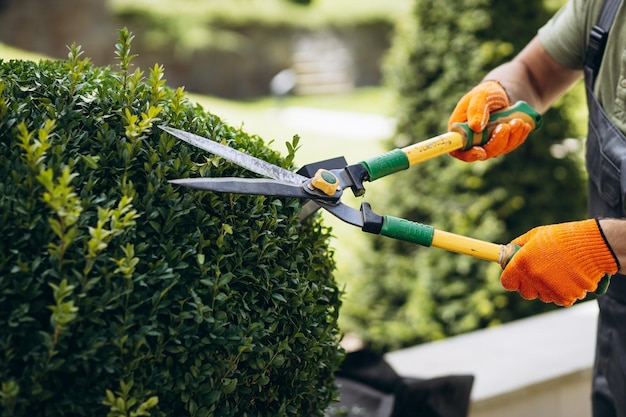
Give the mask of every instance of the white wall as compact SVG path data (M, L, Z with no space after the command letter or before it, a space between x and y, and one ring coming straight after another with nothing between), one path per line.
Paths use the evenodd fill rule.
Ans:
M451 338L389 353L385 358L400 375L427 378L455 374L471 374L476 376L472 392L470 417L527 417L589 417L591 413L591 370L595 349L595 337L598 309L595 301L588 301L571 307Z

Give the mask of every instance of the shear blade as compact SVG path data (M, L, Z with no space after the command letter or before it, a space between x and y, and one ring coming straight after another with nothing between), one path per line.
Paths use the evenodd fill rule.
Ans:
M303 199L322 199L328 201L337 201L336 197L312 195L310 191L305 190L305 184L291 184L269 179L224 178L189 178L170 180L169 182L190 188L208 191L254 195L263 195L281 197L291 197Z
M251 171L266 177L294 184L299 184L308 178L301 175L262 160L204 137L189 132L162 125L159 128L172 135L194 146L219 156L225 159Z

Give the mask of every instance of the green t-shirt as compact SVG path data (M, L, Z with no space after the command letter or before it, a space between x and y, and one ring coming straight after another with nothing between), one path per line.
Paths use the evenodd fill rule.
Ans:
M591 28L596 23L603 4L603 0L570 0L538 31L539 39L550 55L557 61L568 68L577 69L582 69L587 45ZM626 132L626 4L623 0L610 31L603 59L597 78L595 88L595 94L605 110L612 120L622 131Z

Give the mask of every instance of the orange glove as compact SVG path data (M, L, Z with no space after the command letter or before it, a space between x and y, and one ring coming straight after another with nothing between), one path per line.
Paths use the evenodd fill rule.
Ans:
M618 262L606 240L597 220L592 219L581 221L557 224L537 227L512 241L521 247L501 274L501 283L505 289L518 291L525 299L534 299L538 297L545 302L553 302L558 305L570 306L578 299L584 298L587 292L597 290L598 282L607 274L615 274L619 268Z
M490 113L510 106L510 101L504 88L497 81L491 80L479 84L461 98L449 119L448 128L450 129L454 123L462 123L467 122L470 129L479 135L488 124ZM532 129L529 124L520 119L514 119L507 123L499 124L492 133L488 142L481 146L476 145L468 150L457 150L450 153L455 158L468 162L487 159L507 153L519 146L526 138Z

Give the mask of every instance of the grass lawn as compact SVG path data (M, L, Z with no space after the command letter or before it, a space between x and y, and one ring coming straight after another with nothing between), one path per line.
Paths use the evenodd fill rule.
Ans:
M7 60L17 59L18 60L25 60L38 61L42 59L48 59L43 55L38 53L34 53L27 51L19 49L0 43L0 59Z

